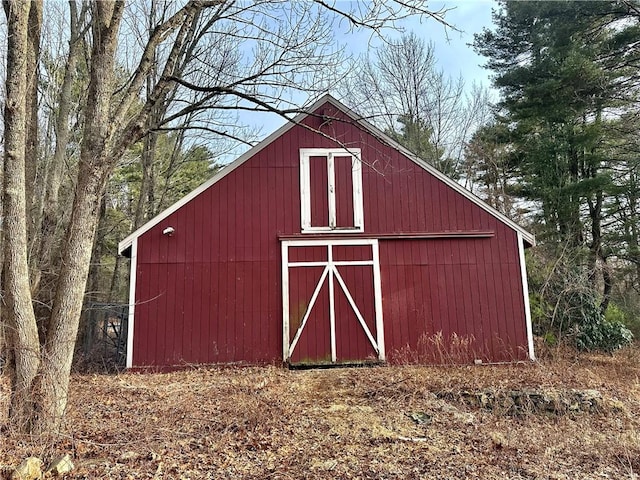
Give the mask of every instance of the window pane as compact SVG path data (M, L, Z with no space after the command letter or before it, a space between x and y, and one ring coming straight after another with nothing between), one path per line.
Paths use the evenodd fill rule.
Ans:
M312 156L310 159L310 189L311 211L311 227L327 227L329 223L328 190L327 161L327 157Z
M334 159L335 176L336 202L336 228L354 228L354 223L353 185L352 174L352 157L336 157Z

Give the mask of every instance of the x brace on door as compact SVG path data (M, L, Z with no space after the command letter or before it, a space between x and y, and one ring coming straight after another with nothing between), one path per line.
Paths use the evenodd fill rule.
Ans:
M360 325L379 360L385 360L379 261L378 240L366 240L347 239L326 241L318 240L304 240L282 241L283 307L283 358L286 363L290 360L310 317L322 288L327 282L329 295L329 316L331 360L334 364L337 360L336 341L336 321L335 284L339 285L341 291L345 296ZM289 280L290 268L324 267L322 271L310 299L293 339L290 336L290 323L289 300L290 289ZM339 270L339 266L371 266L373 278L373 296L375 316L375 339L343 276ZM327 248L326 260L316 261L289 261L289 247L319 246ZM334 247L343 245L364 246L371 246L371 260L334 260Z

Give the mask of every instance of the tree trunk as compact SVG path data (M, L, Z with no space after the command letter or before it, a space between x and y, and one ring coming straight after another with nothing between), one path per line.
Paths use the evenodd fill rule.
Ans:
M66 408L70 373L89 268L94 235L98 221L100 198L103 186L101 177L96 174L94 167L90 164L83 162L79 173L77 191L74 201L70 228L67 236L56 296L43 354L43 362L33 389L34 409L34 433L48 432L59 430Z
M132 230L136 230L148 219L152 217L155 185L153 171L155 160L157 134L150 132L143 140L143 148L141 156L141 161L142 175L140 187L140 192L135 214ZM153 93L153 87L157 81L156 54L155 47L150 54L153 65L149 70L146 80L146 97L150 98ZM156 23L156 11L157 5L155 0L152 0L150 6L149 22L148 26L149 36L151 36ZM147 130L150 124L157 124L158 118L158 107L151 114L147 123Z
M127 301L127 299L119 298L119 293L120 277L123 258L121 255L117 255L115 259L115 263L111 278L108 296L107 299L107 303Z
M67 403L70 372L90 263L92 248L99 216L100 199L104 191L107 176L115 162L106 156L106 145L110 130L110 111L118 30L125 3L101 1L93 3L93 42L89 83L81 148L79 169L71 217L63 249L61 265L53 308L43 354L43 362L33 390L33 429L34 433L57 431L61 426Z
M100 201L99 215L97 225L97 230L98 234L95 236L90 263L88 283L88 289L86 293L87 300L97 302L104 301L106 294L101 288L100 280L101 276L101 266L105 249L104 238L103 234L107 227L106 222L107 206L106 197L103 195Z
M25 165L27 125L27 77L34 72L28 72L29 64L27 60L28 31L27 27L31 3L14 0L5 0L3 4L7 18L7 55L6 94L4 118L4 199L3 203L4 261L4 286L7 309L7 315L13 359L10 411L10 420L21 429L29 427L30 402L29 391L40 364L40 349L37 329L30 291L27 243Z
M143 148L141 158L142 175L140 187L140 191L133 224L133 230L139 228L150 217L149 213L153 211L154 187L155 189L153 170L155 159L155 147L156 143L155 139L156 135L150 132L143 140Z
M25 152L25 164L27 211L27 232L30 246L34 245L37 240L38 233L35 226L38 221L37 215L33 209L38 197L38 145L38 66L40 54L40 32L42 28L42 0L33 0L29 11L27 45L27 120Z
M101 288L102 266L102 262L105 250L104 237L103 233L106 228L106 196L103 196L100 202L99 218L97 225L97 233L94 237L94 242L91 256L88 280L88 287L85 293L85 307L92 308L93 302L100 302L104 301L107 294ZM79 330L79 335L83 353L90 354L93 348L95 333L95 327L96 323L91 316L86 314L81 316Z
M69 49L62 84L60 90L54 128L56 141L54 153L47 167L47 173L44 177L42 212L38 211L41 219L38 226L40 239L33 250L36 266L33 270L35 274L31 280L35 297L39 289L42 272L50 269L59 253L56 247L61 241L58 233L61 220L59 201L59 193L62 180L63 167L70 135L68 123L71 110L72 98L72 88L75 75L76 64L82 52L82 41L80 20L84 13L78 14L75 1L70 1L70 30Z
M39 228L40 221L36 206L41 195L40 189L38 185L41 181L38 174L41 169L38 156L38 83L39 77L38 68L40 53L40 36L42 24L42 15L43 5L42 0L33 0L29 11L28 24L27 65L27 82L26 105L27 118L26 127L25 163L27 211L27 224L29 252L39 241ZM34 278L40 277L32 274L38 269L34 257L29 257L31 286L33 294Z

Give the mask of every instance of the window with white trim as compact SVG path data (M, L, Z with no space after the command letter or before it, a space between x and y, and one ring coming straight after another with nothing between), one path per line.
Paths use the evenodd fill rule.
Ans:
M301 228L302 233L330 232L339 233L364 232L361 149L300 149Z

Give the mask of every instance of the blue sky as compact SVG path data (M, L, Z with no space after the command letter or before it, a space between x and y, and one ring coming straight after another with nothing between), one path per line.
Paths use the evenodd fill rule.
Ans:
M485 27L491 28L491 10L497 6L495 0L448 0L430 3L429 8L434 11L446 8L445 20L459 30L446 29L435 20L415 18L403 21L399 26L402 31L390 30L385 31L385 38L390 39L401 36L403 32L413 32L425 40L434 43L438 67L451 77L463 76L468 89L475 82L490 88L489 72L480 66L485 62L484 58L476 54L469 45L473 40L473 34L478 33ZM381 44L383 40L372 36L370 31L357 31L337 36L336 40L344 44L349 54L355 57L366 54L369 50ZM259 138L263 138L285 123L282 118L269 114L240 114L240 120L260 130ZM238 145L223 162L229 161L248 147ZM305 102L305 97L294 101Z
M480 66L484 63L484 58L477 55L469 45L473 40L473 33L479 33L483 28L492 26L491 10L497 6L496 2L492 0L451 0L430 3L429 8L434 11L442 10L448 10L444 19L460 31L445 29L442 25L431 19L421 21L416 18L403 22L401 26L405 32L413 32L427 41L434 42L439 67L453 77L462 75L469 85L475 80L489 86L488 72ZM368 47L365 37L360 44L350 43L359 54ZM400 36L402 32L389 32L390 37ZM373 46L379 45L380 41L374 41Z
M443 0L428 3L431 11L446 10L445 21L458 30L446 28L435 20L428 18L412 18L401 22L397 30L389 29L384 32L384 39L373 36L370 31L361 30L337 36L336 40L345 44L348 53L354 57L366 55L386 40L396 39L404 33L413 32L427 42L433 42L436 55L437 67L451 77L456 78L462 76L469 91L474 83L491 88L490 72L482 67L486 59L476 54L470 45L473 41L474 34L479 33L485 28L492 28L492 9L498 6L495 0Z
M453 76L462 75L469 84L475 80L483 83L488 87L490 82L488 78L489 72L480 66L485 62L484 58L475 54L473 50L468 44L472 42L474 33L478 33L485 27L491 27L491 11L497 4L490 0L458 0L432 4L435 9L441 5L451 9L446 16L446 20L458 28L462 32L448 31L448 40L443 28L439 27L433 21L421 26L424 33L423 38L432 40L435 44L440 67ZM416 26L412 25L413 32L420 33Z

